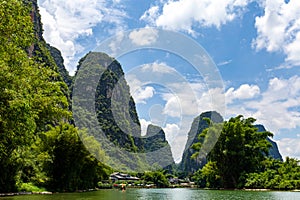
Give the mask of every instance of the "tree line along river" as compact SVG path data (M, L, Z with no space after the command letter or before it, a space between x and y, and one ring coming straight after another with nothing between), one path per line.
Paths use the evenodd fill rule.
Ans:
M286 200L284 199L293 200L300 200L300 192L282 191L258 191L228 190L205 190L182 188L176 188L174 189L128 189L124 191L114 189L94 191L93 192L75 193L61 193L49 195L23 195L7 197L1 197L0 200L95 200L161 200L187 200L202 199L225 200L243 200L241 199L250 200Z

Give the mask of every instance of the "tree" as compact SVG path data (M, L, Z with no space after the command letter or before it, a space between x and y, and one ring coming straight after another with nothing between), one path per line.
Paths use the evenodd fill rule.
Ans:
M65 123L61 123L60 125L52 128L43 134L40 146L41 148L40 152L44 155L46 154L48 158L43 162L48 178L49 176L48 188L55 191L74 191L80 189L87 189L94 188L97 184L99 180L108 179L110 169L101 163L93 156L86 149L79 137L79 130L72 125ZM97 151L101 151L97 147ZM101 152L98 153L104 156Z
M60 77L56 71L45 66L41 63L35 62L35 58L30 58L25 50L34 43L34 36L33 25L29 14L30 10L30 6L25 6L21 0L0 1L0 65L0 172L0 192L7 192L16 190L15 186L17 172L22 169L23 158L20 154L28 150L39 132L46 129L49 124L55 125L61 120L69 118L70 114L67 108L68 104L67 99L61 89L65 84L54 77Z
M258 188L287 190L296 189L300 189L300 171L299 160L287 157L285 163L271 158L267 159L263 162L263 169L259 172L251 173L247 174L247 177L245 185L246 188Z
M264 161L271 145L267 140L267 136L272 136L272 133L268 132L257 132L257 128L253 124L255 121L254 117L245 119L240 115L236 117L224 122L220 135L214 147L208 155L208 160L215 163L217 173L220 177L221 181L221 187L228 188L239 188L244 186L247 173L259 171L262 161ZM203 131L200 135L202 143L195 144L193 148L201 149L201 148L210 134L217 135L214 131L209 132L209 129L215 129L214 127L221 125L217 124Z
M220 180L220 176L217 169L216 162L213 162L209 161L203 168L199 170L195 173L194 174L192 178L196 181L197 185L203 188L205 187L210 188L219 188L221 185Z
M148 182L152 182L153 183L158 187L160 188L169 186L169 183L166 177L162 171L156 171L152 172L145 172L145 173L142 178L143 179Z

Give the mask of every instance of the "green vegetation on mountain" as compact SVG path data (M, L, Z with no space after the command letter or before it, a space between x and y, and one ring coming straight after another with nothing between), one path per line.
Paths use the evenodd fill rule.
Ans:
M74 105L73 109L77 119L79 119L81 125L89 129L89 133L95 137L98 141L102 141L101 145L109 158L107 163L114 168L123 171L128 171L135 169L141 171L159 166L164 167L172 163L174 163L170 147L165 137L164 131L159 127L153 125L149 125L147 131L146 136L141 136L141 128L134 101L129 91L129 87L124 77L124 73L119 62L103 53L97 52L90 52L85 57L80 60L75 78L75 82L73 96L78 103ZM97 120L92 122L82 120L91 118L94 108L89 105L95 102L95 108ZM87 87L89 92L95 92L95 100L85 93ZM158 158L156 155L162 155ZM94 123L97 123L96 127Z
M197 151L192 157L197 159L199 150L200 150L207 139L212 136L217 134L216 131L221 129L215 127L220 126L222 130L216 144L208 155L207 157L208 161L206 165L195 173L194 174L193 178L200 187L219 188L246 188L283 189L298 189L300 186L299 182L300 168L298 160L289 158L284 162L281 161L280 157L269 156L269 152L274 153L274 151L270 151L272 145L268 137L272 136L272 133L266 131L259 125L260 129L255 125L253 125L256 119L252 118L245 119L240 115L222 123L214 124L210 127L202 131L202 133L198 135L199 142L194 144L192 147ZM210 123L209 119L206 120Z
M173 166L175 163L172 156L171 148L167 140L164 132L162 128L151 124L147 126L147 131L145 137L142 138L144 146L144 149L145 153L148 153L146 157L148 163L152 166L158 165L167 170L170 172L173 170Z
M210 119L211 122L216 123L214 124L223 122L223 120L222 116L218 113L214 111L208 111L210 112L205 112L200 115L194 119L190 130L188 134L188 139L185 150L182 157L182 160L179 165L179 172L180 172L182 176L189 176L196 172L196 171L204 166L207 162L207 160L205 156L201 157L197 157L193 159L191 156L195 153L197 152L197 150L193 148L192 149L193 144L198 143L200 142L200 138L196 136L198 135L207 128L209 127L209 123L207 122L206 118ZM272 145L269 149L268 156L272 158L277 159L282 161L282 158L280 154L276 143L272 141L268 136L267 139ZM261 132L265 132L266 130L263 125L254 125L258 130L256 131Z
M223 120L222 116L218 113L214 111L208 111L210 112L205 112L200 115L193 120L190 131L188 133L188 140L186 144L184 153L183 154L182 159L179 165L179 170L182 174L184 176L190 175L196 172L198 169L203 167L206 163L206 158L202 158L192 159L191 157L196 151L195 149L191 148L192 145L196 143L200 142L198 137L197 136L205 129L209 127L209 125L205 119L205 118L209 118L212 122L216 123L220 123L224 121Z
M141 132L140 125L133 99L130 95L129 88L125 79L123 70L118 62L104 53L94 52L90 52L80 60L77 73L75 75L75 82L73 96L78 103L73 106L75 118L79 119L80 126L88 129L90 134L98 140L96 141L102 141L101 145L105 151L108 157L107 161L109 166L122 171L129 171L133 169L144 169L148 168L145 156L136 154L144 152L143 142L141 138ZM88 92L95 92L95 98L90 98L90 93L85 94L86 88L90 88ZM90 119L93 115L96 112L97 119L93 121L84 121L84 119ZM81 95L76 95L77 91ZM80 68L80 73L78 72Z
M0 1L0 13L1 17L0 32L0 114L0 192L10 192L23 189L42 187L52 190L72 191L78 189L84 189L91 188L100 178L107 178L110 169L105 166L90 155L79 139L79 131L73 125L69 124L72 114L69 110L67 85L63 82L56 65L41 36L39 27L40 21L36 22L38 25L32 23L39 16L36 12L36 1L11 0L11 1Z
M167 172L173 172L174 164L170 146L167 141L164 131L159 126L149 125L145 136L141 136L141 128L134 101L129 91L129 87L124 77L124 73L119 62L103 53L91 52L79 61L78 70L75 77L70 77L63 64L63 59L59 50L46 43L42 36L42 25L36 0L11 0L0 2L0 148L0 192L43 190L60 191L72 191L95 188L101 180L108 180L110 173L116 169L126 172L136 169L142 172L141 178L147 182L155 184L159 187L168 187ZM179 167L181 173L185 176L193 174L194 178L201 187L223 188L243 188L300 189L300 169L298 160L290 158L283 162L276 144L267 137L273 135L261 126L255 126L253 118L243 119L241 115L224 122L217 112L205 112L195 119L188 135L188 140L182 161ZM72 111L70 104L72 95L71 89L75 87L83 93L78 102L88 105L85 110L75 104ZM75 127L75 117L81 118L80 127ZM88 95L94 89L95 94L92 98ZM80 82L77 86L73 82L73 78ZM145 171L149 169L155 170L153 172ZM166 171L160 171L163 166ZM213 147L211 152L209 147Z

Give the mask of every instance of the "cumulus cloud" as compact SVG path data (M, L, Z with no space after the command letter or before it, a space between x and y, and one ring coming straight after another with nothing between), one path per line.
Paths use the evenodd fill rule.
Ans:
M234 99L250 99L255 97L259 95L260 93L260 88L256 85L243 84L237 89L236 90L232 87L227 90L225 96L226 94L226 101L227 103L231 103Z
M156 62L145 64L141 66L141 70L145 72L146 71L153 73L157 73L162 74L170 73L170 74L175 72L176 70L173 68L172 68L165 63L163 62L157 62L156 60Z
M93 35L93 29L98 23L105 22L119 26L117 27L122 27L123 18L127 15L121 10L108 6L108 2L101 0L84 1L80 0L66 0L62 1L58 0L38 0L44 31L44 37L47 42L61 50L67 68L73 75L76 64L75 55L82 53L85 47L79 45L76 41L79 37L87 37ZM115 1L116 4L119 1Z
M173 83L168 85L168 89L170 87L172 92L166 92L162 94L162 97L166 102L164 109L164 113L172 117L190 116L194 116L198 114L199 114L200 110L199 111L200 106L198 103L198 98L202 96L202 94L200 94L204 92L204 85L201 84L203 83L190 83L184 82L186 83ZM200 89L198 90L194 90L195 88Z
M149 9L150 10L145 11L145 12L140 18L140 20L143 20L149 23L150 24L155 24L155 19L158 17L159 13L159 6L154 6Z
M289 129L296 128L300 123L300 109L294 109L300 106L300 77L294 76L288 79L284 79L274 78L269 81L269 85L267 91L262 94L262 99L257 102L252 102L249 106L257 111L253 115L269 128L267 129L277 132L281 129L287 128Z
M288 157L295 158L300 158L300 138L283 138L283 139L276 141L279 147L280 152L283 157L284 158L288 156Z
M146 135L147 131L147 129L148 125L152 124L151 121L148 121L144 119L140 119L141 129L141 135L144 136Z
M150 98L153 97L154 93L155 93L155 89L154 88L150 86L146 86L145 88L140 88L133 93L132 95L135 100L136 103L141 103L146 104L146 101L144 101Z
M231 21L237 17L241 16L241 13L251 0L229 0L225 1L221 0L217 0L213 1L209 0L177 0L179 1L170 0L162 6L162 11L163 12L159 13L159 9L157 5L152 7L144 13L140 19L144 20L157 26L169 29L176 30L184 30L190 33L194 33L193 26L194 24L198 24L202 26L214 26L218 28L222 25L227 23L227 22Z
M258 120L258 123L264 124L267 129L275 133L279 133L281 129L293 129L298 127L300 123L300 77L298 76L294 76L287 79L279 78L276 77L269 80L268 87L265 91L261 92L256 99L252 99L231 105L227 105L227 115L242 114L246 117L252 116ZM227 91L227 94L232 94L235 92ZM232 99L233 97L229 95L226 96Z
M129 35L129 37L132 41L132 43L140 46L147 45L149 45L155 43L158 37L158 31L154 29L150 28L145 28L141 29L132 31Z
M163 97L166 102L163 112L165 114L172 117L180 117L182 115L181 104L181 103L183 99L179 99L178 97L178 93L177 95L167 94L163 94Z
M266 0L264 7L264 15L262 16L256 17L255 24L257 31L258 37L253 41L253 45L257 50L264 49L270 52L280 51L286 53L286 61L288 62L287 66L295 66L300 65L300 56L299 58L300 50L300 2L297 0L283 1L285 0Z
M168 123L163 129L166 135L166 138L171 147L173 157L175 161L175 162L179 162L181 159L182 154L184 149L184 146L186 142L186 134L182 134L183 130L182 127L178 126L178 124L172 123Z
M130 92L135 101L135 103L140 103L145 104L147 99L152 98L155 93L155 89L153 87L149 86L147 86L148 82L144 82L138 79L140 78L134 74L127 74L126 77L126 79L130 87Z

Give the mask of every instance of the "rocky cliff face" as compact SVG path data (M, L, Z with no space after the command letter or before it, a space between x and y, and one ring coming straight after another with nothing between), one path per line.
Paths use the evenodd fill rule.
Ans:
M269 151L269 157L271 157L275 159L277 159L281 161L283 161L282 157L280 153L277 145L276 142L273 141L269 138L266 139L272 144L272 146ZM258 128L258 132L262 132L267 131L263 125L254 125Z
M208 125L204 118L208 118L212 121L216 123L220 123L224 121L223 120L222 116L218 113L214 111L208 111L210 112L205 112L203 113L199 116L195 118L193 122L190 130L188 134L188 140L183 155L182 160L179 165L179 170L183 172L186 175L196 172L199 168L203 167L206 163L206 159L199 160L195 160L190 157L195 153L195 150L191 148L192 144L199 142L198 135L206 128L208 128Z
M44 64L45 63L57 71L64 82L70 87L72 82L72 78L69 75L63 63L63 58L60 51L57 48L53 47L49 44L47 44L43 37L43 29L41 20L41 16L39 12L38 3L37 5L37 0L25 0L23 1L27 4L31 4L32 8L31 12L30 13L31 19L34 25L34 29L36 41L28 50L28 54L31 56L38 56L41 60Z
M146 137L143 137L144 149L146 153L150 152L154 152L154 153L147 156L147 160L150 165L152 165L158 162L161 166L170 171L174 162L172 155L171 148L167 140L164 132L162 128L151 124L147 127Z
M111 165L117 167L123 163L127 163L129 168L150 169L152 165L156 165L164 167L164 163L173 163L173 160L170 147L165 137L165 134L161 128L153 125L149 126L145 137L141 137L141 128L134 101L130 93L129 87L124 77L124 73L119 62L103 53L95 52L90 52L85 57L80 60L77 71L74 78L76 84L75 89L84 85L83 91L89 90L96 85L95 94L95 101L88 104L94 103L99 126L109 140L109 142L117 147L111 151L107 145L108 156L111 152L111 157L116 158ZM83 103L88 102L83 99ZM93 135L97 138L99 136ZM136 156L131 155L136 154Z
M55 62L56 66L57 64L59 74L62 76L63 81L67 84L69 88L71 88L72 82L72 78L69 74L64 65L64 60L62 56L60 51L56 48L54 47L49 44L46 45L48 46L46 46Z

